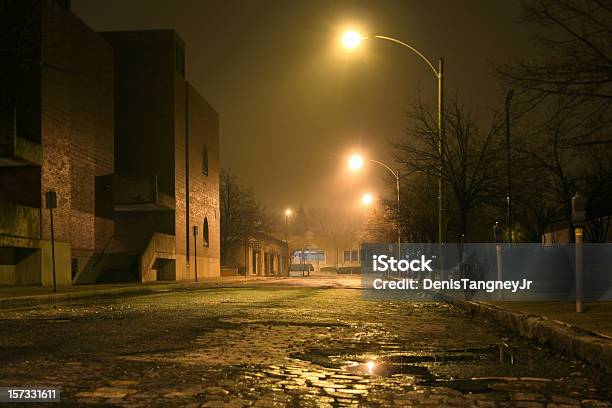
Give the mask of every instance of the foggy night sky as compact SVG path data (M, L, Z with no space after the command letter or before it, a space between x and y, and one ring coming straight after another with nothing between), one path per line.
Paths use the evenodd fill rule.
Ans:
M403 138L405 101L420 92L424 100L435 104L437 92L436 78L425 63L407 49L381 40L366 41L358 51L347 52L339 47L339 38L344 29L357 26L362 34L380 34L398 38L416 47L437 65L437 57L444 56L448 96L459 90L463 99L487 118L488 109L502 107L504 96L493 74L492 64L535 52L530 44L531 27L519 22L520 7L519 0L373 1L301 0L176 0L72 0L73 12L96 30L122 30L174 28L186 42L186 77L220 114L221 164L236 173L243 184L253 188L259 200L274 211L303 204L307 207L352 208L365 190L380 194L391 194L383 180L383 168L368 168L360 175L345 171L347 154L358 149L375 159L392 164L392 157L387 141Z

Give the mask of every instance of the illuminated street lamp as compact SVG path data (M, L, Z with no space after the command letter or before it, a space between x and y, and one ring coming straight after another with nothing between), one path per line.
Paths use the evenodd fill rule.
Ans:
M359 170L363 165L363 158L358 155L354 155L350 157L349 162L349 168L352 170Z
M443 58L439 58L438 63L438 68L436 69L429 59L426 58L420 51L408 44L394 38L380 35L364 36L353 30L345 32L342 38L342 44L347 49L354 49L358 47L363 40L371 39L377 39L386 40L398 44L407 48L419 56L429 67L432 70L438 81L438 153L441 159L444 151L444 80L443 76L444 70ZM442 171L442 163L441 160L439 165L438 196L438 243L442 244L443 228L443 194Z
M285 210L285 232L286 252L286 261L287 265L286 266L287 272L287 276L289 276L289 268L290 264L289 257L288 236L288 220L292 215L292 210L288 208L288 209Z
M375 163L383 167L387 170L392 174L396 181L396 195L397 217L397 234L398 254L400 250L401 239L400 206L400 175L399 170L395 171L392 170L391 167L384 163L373 159L368 159L369 162ZM363 167L364 159L360 155L356 154L350 157L348 164L350 169L356 171ZM370 203L366 203L362 198L365 205ZM371 195L369 199L372 199Z
M365 193L362 197L361 202L362 200L362 204L367 205L369 205L368 206L372 204L374 200L374 198L371 194L367 193Z
M342 43L345 48L350 49L354 49L358 47L363 39L359 33L355 31L351 30L344 33L342 37Z

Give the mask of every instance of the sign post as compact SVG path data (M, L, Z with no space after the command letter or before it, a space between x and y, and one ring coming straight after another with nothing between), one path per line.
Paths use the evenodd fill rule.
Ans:
M583 233L586 216L586 208L587 200L577 191L575 195L572 199L572 219L575 230L575 276L576 298L576 313L583 313Z
M49 191L45 193L45 201L46 207L50 212L50 219L51 239L52 261L53 285L53 292L57 292L56 277L55 253L54 244L54 232L53 213L53 209L57 207L57 196L55 191Z

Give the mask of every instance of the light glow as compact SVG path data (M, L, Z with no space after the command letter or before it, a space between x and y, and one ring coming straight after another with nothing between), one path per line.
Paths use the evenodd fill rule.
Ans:
M362 167L364 162L362 157L359 155L354 155L350 157L349 162L349 168L352 170L358 170Z
M342 37L342 42L343 46L347 49L354 49L358 47L363 39L363 38L357 31L351 30L346 32L345 32Z
M286 209L285 211L285 215L286 217L290 217L292 214L292 210L290 209Z
M361 200L364 205L371 205L373 202L374 200L374 196L373 198L372 194L367 193L363 195Z

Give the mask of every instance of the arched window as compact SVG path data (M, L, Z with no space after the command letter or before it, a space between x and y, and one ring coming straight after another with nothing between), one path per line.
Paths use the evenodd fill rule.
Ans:
M203 244L205 247L209 247L209 227L207 217L205 217L203 224Z
M204 145L202 153L202 172L204 175L208 175L209 171L209 161L207 145Z

